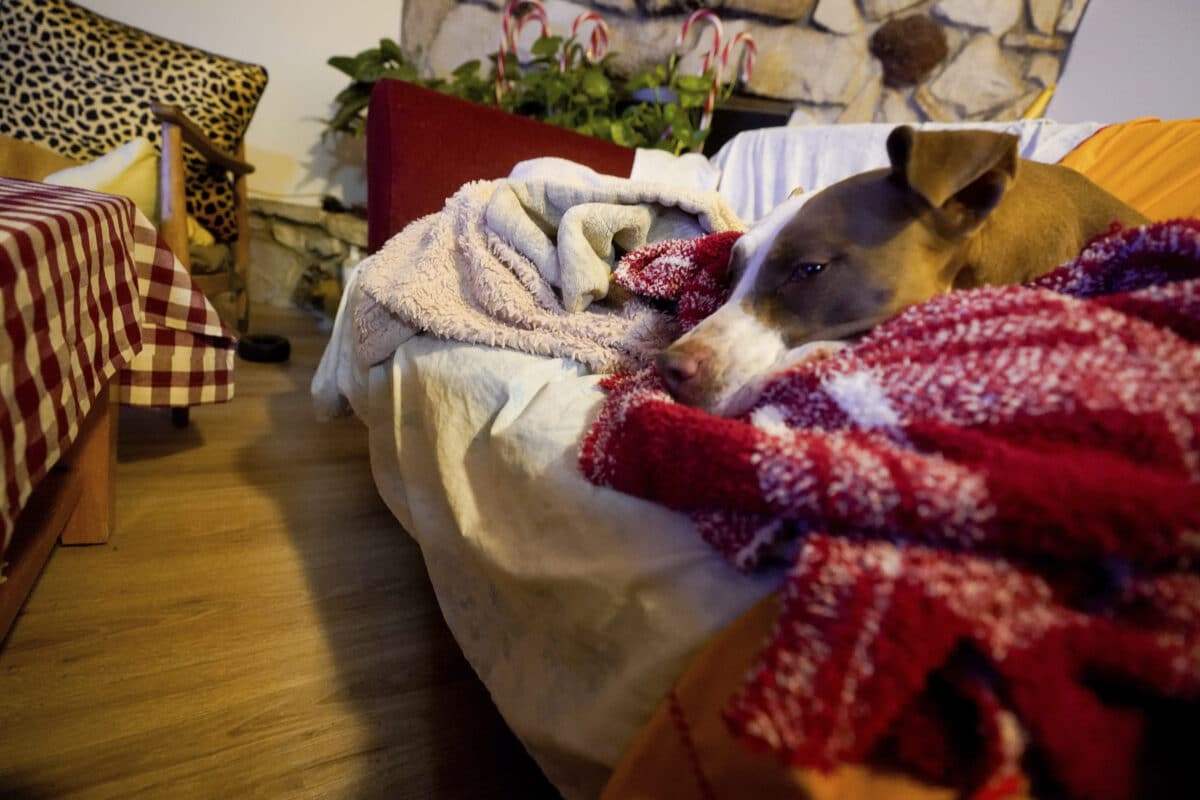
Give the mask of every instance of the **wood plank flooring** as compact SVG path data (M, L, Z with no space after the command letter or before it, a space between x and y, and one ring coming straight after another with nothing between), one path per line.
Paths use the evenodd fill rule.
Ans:
M238 363L237 398L231 404L193 409L188 429L173 429L165 412L122 409L118 455L116 531L108 545L57 549L0 653L0 798L548 798L557 796L504 724L445 628L417 549L377 496L369 472L365 430L355 418L316 423L307 388L327 336L303 313L257 308L252 329L288 334L294 351L287 366Z

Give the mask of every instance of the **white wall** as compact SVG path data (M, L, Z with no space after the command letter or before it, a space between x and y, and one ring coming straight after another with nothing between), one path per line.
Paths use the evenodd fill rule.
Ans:
M1195 41L1200 28L1200 0L1090 0L1046 116L1059 121L1118 121L1145 116L1167 119L1200 116L1200 50Z
M331 100L349 80L325 63L329 55L351 54L376 44L381 37L399 38L402 0L155 0L77 0L81 4L101 14L175 40L227 56L265 66L269 74L268 85L247 134L247 157L257 168L249 183L252 194L315 205L322 194L334 194L349 203L366 202L362 145L339 138L322 141L322 120L331 116Z

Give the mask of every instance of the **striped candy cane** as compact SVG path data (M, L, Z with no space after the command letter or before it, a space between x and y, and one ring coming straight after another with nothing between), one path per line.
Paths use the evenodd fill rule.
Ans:
M550 31L547 14L540 0L510 0L501 18L502 35L498 53L495 93L498 102L509 85L505 76L505 58L508 53L516 53L520 34L525 25L532 20L539 23L541 27L541 36L548 36Z
M757 47L752 35L741 30L727 43L721 55L719 69L714 73L713 84L706 101L701 121L701 129L707 128L711 123L715 102L715 98L726 73L730 57L739 44L743 45L739 56L741 60L740 79L743 83L748 82L753 70L754 59L757 53ZM732 81L736 84L739 76L735 75Z
M721 41L723 34L723 26L718 16L710 10L702 9L694 12L686 18L676 38L675 47L680 48L684 45L691 27L694 23L703 21L708 23L713 27L714 39L709 52L705 57L702 68L702 73L707 72L718 57L721 50Z
M748 82L752 73L754 62L757 52L757 47L752 35L744 32L739 32L728 42L721 56L720 69L716 77L718 81L723 80L731 54L739 43L742 44L740 79L742 83ZM738 81L738 76L734 76L734 81Z
M590 35L589 46L585 52L585 57L590 63L595 63L602 59L609 49L609 27L607 23L599 14L589 11L578 15L573 22L571 30L571 38L575 37L584 23L589 22L595 23ZM565 71L568 65L569 55L569 49L564 45L559 64L560 70Z
M607 55L609 48L609 32L608 25L601 20L601 24L598 24L593 30L590 39L590 46L586 56L592 63L596 63L600 61Z
M706 22L712 26L714 37L712 45L703 62L701 73L707 73L721 53L721 41L723 33L723 27L718 16L710 10L703 9L694 12L686 18L676 39L675 45L677 49L684 45L689 31L693 23ZM707 129L711 123L712 116L720 73L718 72L706 100L701 118L700 125L701 130Z

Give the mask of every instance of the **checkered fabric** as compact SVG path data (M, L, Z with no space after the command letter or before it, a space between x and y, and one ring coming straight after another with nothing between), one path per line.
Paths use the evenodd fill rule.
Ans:
M80 425L98 395L120 367L129 363L142 344L143 309L138 297L132 235L135 207L129 199L16 181L0 180L0 311L5 331L0 340L0 434L3 438L4 497L0 512L5 547L11 534L16 515L37 484L77 434Z
M18 512L41 479L76 436L97 395L115 375L120 403L147 406L184 406L232 399L235 339L146 218L126 198L0 178L0 315L5 329L0 339L0 432L4 445L1 463L4 488L0 504L0 542L6 548Z
M178 407L229 401L234 394L235 337L148 220L138 211L134 233L134 258L138 276L138 291L144 301L145 325L142 350L118 376L118 396L121 403L129 405Z

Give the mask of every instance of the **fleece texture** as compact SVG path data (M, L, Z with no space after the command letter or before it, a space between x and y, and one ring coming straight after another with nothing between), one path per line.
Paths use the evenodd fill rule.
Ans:
M448 200L443 210L412 223L361 266L364 301L357 306L358 355L365 364L375 364L390 356L401 342L420 331L445 338L579 360L593 371L608 372L646 363L678 332L672 320L642 301L594 303L609 296L612 266L622 253L660 239L742 229L743 225L715 192L614 178L593 173L562 180L492 181L469 183Z

